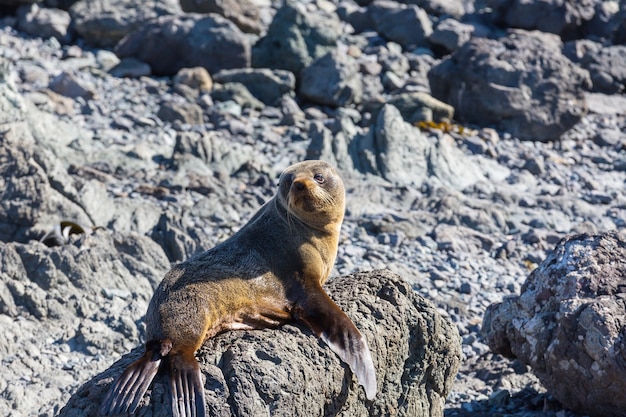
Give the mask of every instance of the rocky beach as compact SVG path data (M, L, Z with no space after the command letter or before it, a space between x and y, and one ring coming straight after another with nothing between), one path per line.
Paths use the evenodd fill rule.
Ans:
M238 230L275 192L278 174L292 163L306 159L324 159L337 167L346 185L346 211L333 278L384 268L400 276L459 330L463 360L444 405L444 416L575 417L581 414L556 400L526 363L492 351L483 333L483 319L489 306L521 293L526 280L565 237L583 233L595 235L626 228L626 3L617 1L425 0L406 1L324 0L293 2L258 0L231 2L157 0L148 4L134 0L47 0L40 2L0 0L0 326L3 336L0 341L0 416L56 416L79 388L145 341L142 319L153 291L171 266L217 244Z

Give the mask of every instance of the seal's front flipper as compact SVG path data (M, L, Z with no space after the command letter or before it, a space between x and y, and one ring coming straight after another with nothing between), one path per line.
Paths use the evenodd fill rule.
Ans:
M168 357L170 368L170 385L172 404L172 415L175 417L205 417L205 403L204 390L199 365L193 354L173 354Z
M307 299L301 304L294 307L295 317L301 320L311 328L344 362L348 364L365 390L367 399L372 400L375 396L377 389L375 370L367 342L350 319L332 300L320 287L314 290L308 289Z

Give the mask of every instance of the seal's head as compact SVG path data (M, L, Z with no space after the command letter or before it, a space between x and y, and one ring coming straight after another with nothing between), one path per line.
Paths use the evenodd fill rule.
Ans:
M343 219L345 208L345 192L343 182L333 167L324 161L316 160L310 160L294 164L286 169L280 176L279 183L278 200L287 210L290 215L295 217L304 223L317 229L328 230L338 230Z

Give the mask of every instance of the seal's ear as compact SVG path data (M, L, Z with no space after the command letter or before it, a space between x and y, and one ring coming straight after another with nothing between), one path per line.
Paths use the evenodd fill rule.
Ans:
M315 289L307 288L307 300L294 308L295 317L301 320L327 344L344 362L348 364L360 383L364 387L367 399L371 400L375 397L377 390L376 376L371 355L367 342L350 319L330 298L320 287Z

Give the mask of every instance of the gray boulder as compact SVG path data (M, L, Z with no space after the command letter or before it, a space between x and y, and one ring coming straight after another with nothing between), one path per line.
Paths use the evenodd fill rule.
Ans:
M277 12L269 26L267 34L258 41L253 48L252 55L252 65L257 68L263 68L282 69L290 71L298 77L301 70L323 55L336 47L338 37L341 32L339 19L336 14L329 14L319 11L315 13L309 13L303 3L287 1Z
M377 372L379 393L373 401L366 401L364 393L347 367L342 364L335 354L306 329L297 325L287 325L277 329L258 331L227 332L208 341L198 355L206 382L206 408L210 416L241 416L266 415L270 409L273 416L387 416L391 413L398 416L429 415L435 417L443 417L443 405L460 364L461 354L458 332L448 319L441 316L433 305L419 295L401 277L384 270L355 274L331 280L326 290L354 321L369 342ZM58 416L96 416L98 406L109 385L125 366L143 354L140 346L85 384L69 401ZM169 409L166 379L157 379L139 410L144 416L163 416Z
M426 11L414 5L405 5L395 2L387 0L378 0L370 5L368 9L373 22L375 30L381 35L387 39L398 43L406 49L422 46L427 48L428 44L428 38L432 33L432 23Z
M223 70L213 75L213 81L224 84L229 83L239 83L244 85L252 95L267 105L277 105L282 96L286 94L294 96L295 86L295 77L293 73L283 70L263 68L259 69L255 68L244 68L240 69Z
M250 44L248 39L233 23L218 15L187 14L178 16L163 16L153 20L127 36L116 45L115 52L120 57L134 57L149 64L155 74L164 75L174 75L182 68L202 66L211 74L225 69L246 67L250 66Z
M4 61L0 60L0 151L0 177L4 184L0 189L0 241L26 241L33 233L31 229L50 224L64 218L72 219L78 223L91 225L93 221L83 207L91 207L83 198L90 199L95 202L102 202L98 193L87 195L90 184L72 181L48 147L64 149L68 142L85 133L74 126L68 126L39 111L17 93L15 86L11 80L11 72Z
M457 120L484 126L494 126L524 140L548 141L556 140L582 118L586 111L584 91L591 86L589 73L575 65L561 53L562 43L556 35L516 30L501 40L473 38L429 71L429 80L433 96L453 106Z
M203 123L203 113L201 107L195 103L183 102L176 103L178 102L166 101L168 102L162 102L156 115L163 121L172 123L176 121L192 125L198 125Z
M402 186L420 186L431 177L455 189L461 190L486 179L480 167L460 150L451 136L445 135L436 139L428 137L417 128L404 121L400 111L392 105L385 105L378 114L375 124L364 134L358 133L353 125L345 118L341 120L342 129L335 133L319 124L313 124L309 134L311 141L306 158L319 158L331 161L345 171L355 171L359 173L376 175L394 184Z
M607 46L588 40L581 40L568 43L564 48L564 54L571 60L579 65L583 68L589 71L592 83L591 91L607 94L618 94L623 92L626 88L626 46L621 45Z
M70 244L49 249L36 241L28 244L0 243L0 320L4 337L0 341L4 369L8 374L3 380L3 395L0 404L0 414L4 416L57 415L60 409L59 403L70 398L70 388L85 378L85 372L96 374L103 364L99 358L104 351L121 354L126 352L139 342L141 330L132 318L144 314L151 292L170 266L161 248L149 238L130 233L113 233L98 231L90 235L72 236Z
M457 49L471 38L472 34L475 30L474 26L460 22L454 19L447 18L440 21L431 35L429 39L433 45L441 47L446 51L450 52Z
M213 13L218 14L235 23L243 32L248 33L259 34L263 29L260 14L260 9L254 1L248 0L181 0L180 4L184 12L197 13Z
M622 232L609 232L599 235L575 235L563 239L554 250L528 277L519 295L489 306L483 320L483 334L492 350L508 357L518 359L529 366L552 395L566 407L579 413L594 416L626 416L626 368L626 341L623 336L626 331L624 297L626 293L626 235Z
M566 38L576 38L582 25L593 18L596 4L602 3L602 0L552 0L536 1L514 0L484 0L485 5L492 9L496 20L508 27L519 28L529 30L536 30L560 35Z
M430 14L437 16L447 15L459 20L465 12L465 4L472 4L463 0L402 0L401 3L413 4L422 8Z
M103 47L112 47L126 35L139 28L149 21L159 16L175 14L180 14L181 10L177 0L160 0L148 3L136 0L78 0L69 10L76 32L91 44Z
M50 8L42 8L35 3L28 6L23 6L18 9L18 29L31 35L47 38L54 37L62 43L70 42L71 36L70 28L71 20L69 13L63 10Z
M363 88L357 62L347 54L336 51L328 53L315 61L309 66L302 70L299 92L302 97L315 103L335 107L341 107L360 103L363 93Z

